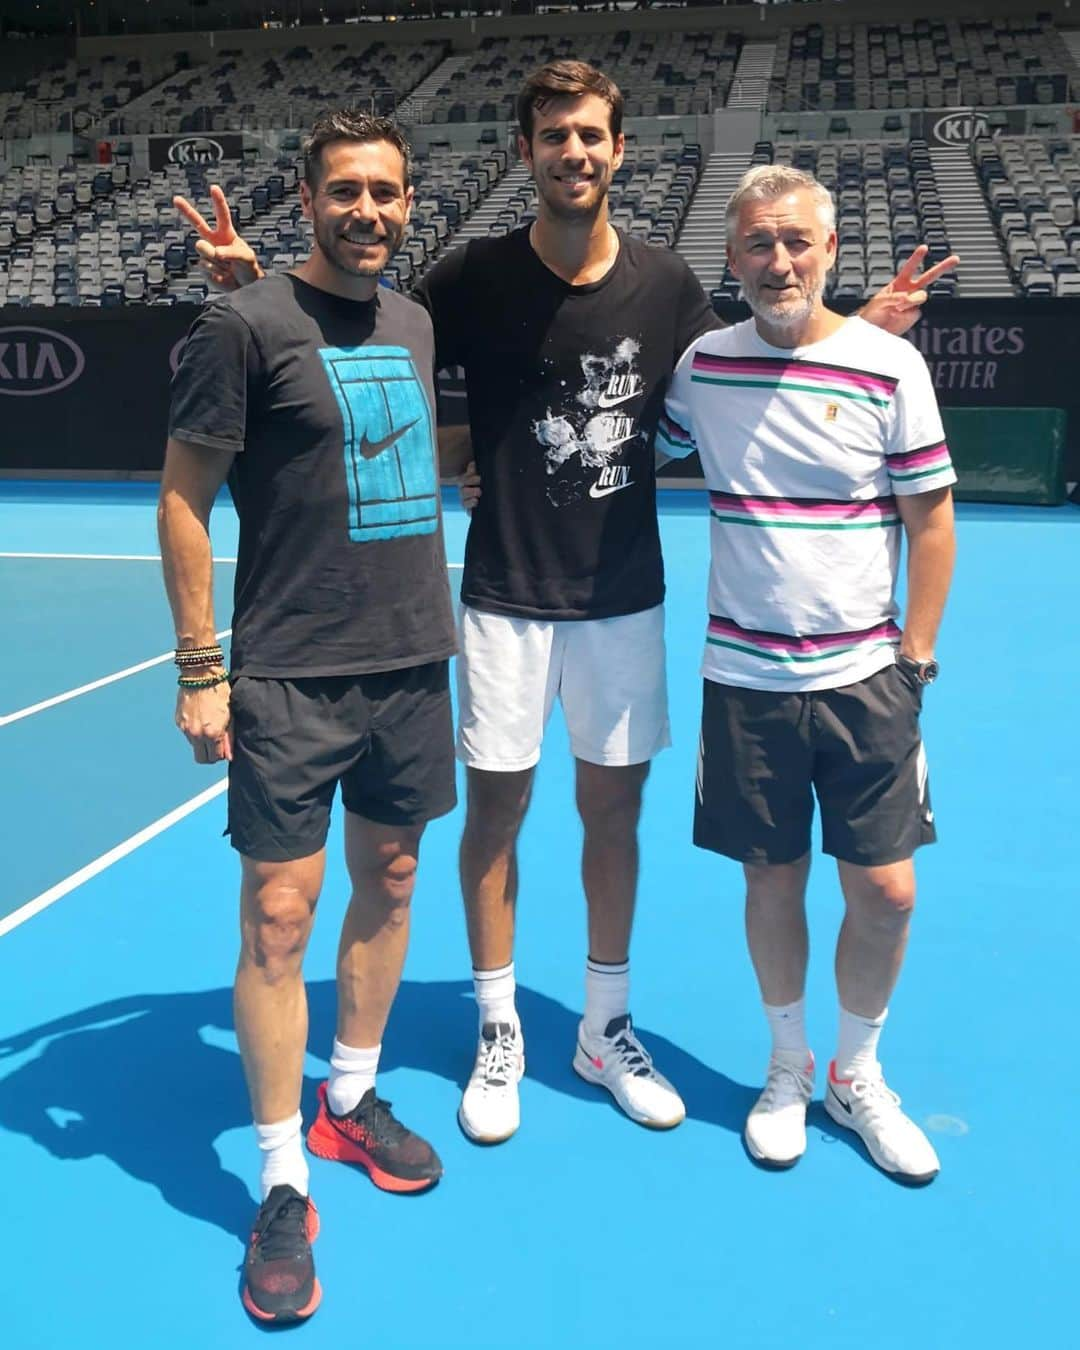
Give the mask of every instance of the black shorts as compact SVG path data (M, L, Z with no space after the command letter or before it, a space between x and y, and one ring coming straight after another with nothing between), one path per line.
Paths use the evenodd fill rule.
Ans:
M377 823L403 827L420 825L450 811L456 804L455 767L447 661L393 671L359 675L289 679L238 677L231 694L233 758L229 771L228 829L233 848L258 861L288 861L314 854L326 844L333 795L340 782L345 809Z
M919 720L923 688L901 666L893 664L860 682L840 688L791 694L732 687L705 679L694 827L694 844L747 863L774 864L794 862L810 850L815 793L821 809L823 852L858 866L879 866L909 858L919 846L936 841Z

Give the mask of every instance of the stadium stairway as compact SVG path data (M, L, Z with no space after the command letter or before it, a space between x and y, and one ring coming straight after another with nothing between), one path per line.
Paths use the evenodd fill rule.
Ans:
M397 108L396 117L399 122L406 125L417 122L426 122L432 120L424 114L426 101L434 96L440 88L449 85L452 77L456 72L470 65L475 56L472 52L448 56L424 79L413 89Z
M1060 35L1067 51L1076 69L1072 76L1072 89L1074 98L1080 94L1080 29L1060 30Z
M454 245L461 244L472 238L485 238L489 236L500 212L504 209L511 198L520 194L528 196L533 190L529 170L524 163L519 162L511 167L471 216L466 224L454 237Z
M931 148L930 157L940 194L946 229L951 246L961 259L957 274L959 298L1012 295L1014 290L993 223L967 148Z
M718 286L723 278L726 258L725 211L727 203L739 179L750 163L750 152L717 152L708 156L704 170L677 242L677 251L694 271L706 292Z
M747 43L743 48L735 70L731 93L726 106L730 109L764 109L775 56L775 42L761 43Z

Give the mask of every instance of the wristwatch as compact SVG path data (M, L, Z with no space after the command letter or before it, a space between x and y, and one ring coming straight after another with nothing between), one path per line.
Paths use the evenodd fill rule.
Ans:
M919 661L902 653L897 653L897 662L912 674L918 683L924 685L929 685L937 679L941 668L936 660Z

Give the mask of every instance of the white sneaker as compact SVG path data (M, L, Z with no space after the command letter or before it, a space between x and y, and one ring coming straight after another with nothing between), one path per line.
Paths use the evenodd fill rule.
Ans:
M753 1158L767 1165L779 1168L791 1167L806 1150L806 1110L813 1093L814 1077L814 1061L812 1053L774 1052L769 1061L766 1086L748 1116L744 1131L745 1142Z
M900 1110L900 1097L886 1086L879 1064L872 1078L839 1079L834 1061L829 1065L828 1082L824 1103L827 1113L837 1124L854 1131L861 1137L873 1161L883 1170L911 1182L927 1183L940 1172L940 1163L935 1151L922 1130Z
M602 1036L588 1035L583 1021L579 1024L578 1039L572 1067L585 1081L605 1087L612 1094L620 1108L633 1120L648 1127L659 1129L671 1128L682 1122L686 1113L684 1103L670 1083L654 1069L650 1056L634 1033L630 1016L626 1014L610 1020Z
M503 1141L516 1132L520 1124L520 1110L518 1084L524 1073L524 1045L520 1027L509 1023L485 1023L482 1027L472 1074L463 1094L457 1118L465 1134L474 1141L489 1144Z

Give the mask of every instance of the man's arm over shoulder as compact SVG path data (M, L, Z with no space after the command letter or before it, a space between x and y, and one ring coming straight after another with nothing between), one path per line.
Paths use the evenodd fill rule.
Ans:
M432 320L435 337L436 363L438 370L465 363L468 326L468 304L466 268L470 245L464 244L454 249L435 264L411 292L411 298L426 309Z
M708 334L699 334L689 342L679 358L667 391L664 407L658 420L654 442L654 449L658 468L671 459L684 459L698 450L694 431L693 402L693 388L690 378L694 354L699 344Z
M670 254L672 260L677 263L679 271L677 286L675 346L672 359L678 361L692 341L706 333L726 326L716 313L697 276L686 262L676 254Z

